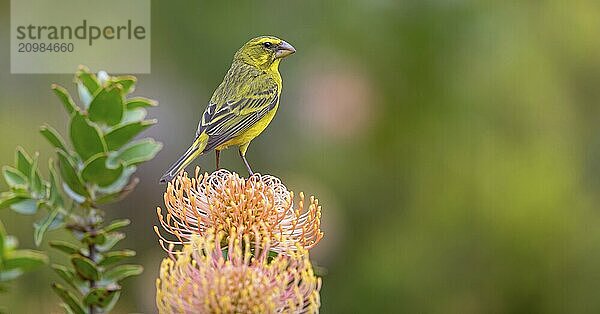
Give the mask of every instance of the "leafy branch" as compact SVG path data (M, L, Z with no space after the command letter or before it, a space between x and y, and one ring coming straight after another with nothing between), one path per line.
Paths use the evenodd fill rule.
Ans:
M119 201L132 191L140 180L133 176L139 164L151 160L163 146L151 138L134 139L143 131L158 121L146 118L146 108L157 106L155 101L141 97L127 97L135 88L136 78L132 76L109 76L103 71L97 76L81 66L74 77L81 102L79 107L65 88L54 84L52 88L69 115L68 142L53 127L46 125L41 127L40 132L56 150L56 161L48 160L48 180L39 173L39 154L29 155L23 148L17 148L14 167L4 166L2 170L3 176L10 189L0 194L0 207L8 207L21 214L32 215L43 209L47 213L34 224L34 240L38 246L48 231L65 227L74 237L77 243L51 241L50 246L70 255L71 265L51 265L55 272L65 281L69 288L57 283L51 285L63 302L63 306L68 313L107 313L114 307L120 295L122 280L141 273L143 268L139 265L119 264L136 253L130 250L113 250L114 246L126 236L119 230L128 225L129 219L104 222L104 212L98 207Z

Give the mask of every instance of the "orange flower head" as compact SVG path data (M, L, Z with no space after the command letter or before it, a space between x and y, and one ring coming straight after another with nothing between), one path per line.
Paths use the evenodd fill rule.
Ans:
M195 178L189 178L186 172L169 184L164 195L165 207L164 215L161 208L156 209L162 229L174 236L169 239L161 234L155 225L155 231L159 237L160 244L166 251L173 252L175 246L188 244L194 235L204 235L211 228L224 231L227 235L233 229L250 234L253 229L266 229L271 239L271 251L283 253L287 250L296 250L297 246L308 249L316 245L324 237L320 228L321 208L316 198L311 197L307 210L304 209L305 198L302 192L294 209L294 193L287 190L278 177L256 174L247 179L223 169L209 174L199 175L197 167Z

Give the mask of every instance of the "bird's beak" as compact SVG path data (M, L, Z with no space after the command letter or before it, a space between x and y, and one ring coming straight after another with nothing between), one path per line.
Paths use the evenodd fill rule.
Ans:
M276 58L283 58L296 52L296 49L291 45L285 41L282 41L278 46L276 52Z

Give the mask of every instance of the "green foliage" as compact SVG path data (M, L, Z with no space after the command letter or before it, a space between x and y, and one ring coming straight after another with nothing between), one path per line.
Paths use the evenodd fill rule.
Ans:
M64 253L70 254L74 254L79 253L79 248L76 246L70 243L62 241L50 241L49 243L51 247L52 247Z
M34 242L39 245L48 231L63 227L70 231L77 242L50 241L50 246L70 256L70 265L52 265L53 270L69 285L53 284L52 288L61 299L67 313L108 313L119 299L122 281L131 276L139 275L143 269L138 265L119 264L136 255L132 250L112 250L126 235L118 230L129 225L130 221L126 219L105 223L102 212L97 206L119 201L134 189L139 180L133 176L139 164L153 159L163 145L150 138L134 140L142 131L155 124L156 120L146 118L146 108L156 106L156 101L140 97L130 98L126 97L135 89L136 78L132 76L109 77L105 72L97 76L81 66L75 77L81 106L77 105L67 90L55 84L52 88L69 115L68 136L64 137L50 125L41 126L40 133L57 151L57 164L50 159L48 179L40 175L38 154L31 156L21 148L16 149L15 166L4 166L1 173L10 189L0 194L0 207L8 207L21 214L34 215L44 208L45 215L34 223ZM36 265L36 253L32 251L11 252L2 265L7 271L3 278L32 267ZM11 246L2 244L2 250L12 250Z
M64 210L61 205L62 203L62 198L58 192L54 177L49 181L45 180L40 174L39 169L38 155L36 154L32 157L25 151L21 148L17 148L15 156L15 167L5 166L2 169L2 175L10 190L5 192L0 193L0 207L9 207L16 212L27 215L35 215L41 207L50 209L47 215L35 224L45 232L52 227L56 227L60 226L60 222L54 220L64 215ZM36 236L36 243L39 244L42 239ZM50 171L53 172L52 166Z
M99 127L95 125L85 116L79 112L72 117L70 127L70 138L73 144L75 150L81 160L86 161L92 156L98 153L105 152L106 150L106 144L101 135L101 131Z
M40 132L52 145L58 149L66 152L68 151L66 147L67 147L65 141L57 131L53 128L49 126L45 125L40 128Z
M102 222L101 218L92 214L95 223L90 225L83 222L70 224L67 228L71 230L80 243L79 247L70 243L61 241L51 241L50 245L57 250L70 255L71 266L53 265L54 271L78 293L72 293L60 285L53 287L64 302L63 306L74 312L78 312L80 307L86 313L104 313L109 311L116 303L120 295L122 281L130 276L139 275L143 269L138 265L118 264L136 255L133 250L120 250L112 251L112 248L126 236L117 230L129 225L129 220L116 220L100 228L97 223Z
M73 313L80 314L84 314L86 313L81 304L77 299L76 296L61 285L56 283L55 282L52 286L53 289L60 298L64 302L63 306L68 310Z
M82 172L82 178L87 181L95 183L102 187L108 186L115 182L121 175L123 172L123 168L124 164L120 162L115 163L110 165L115 167L110 169L107 163L107 157L105 153L99 153L90 158L84 165Z
M162 145L152 139L144 139L142 140L136 141L129 144L124 147L116 154L111 155L107 163L108 164L114 167L122 164L126 166L130 166L142 163L152 159L161 149Z
M112 128L106 133L105 139L109 150L116 150L120 148L138 134L157 122L154 120L145 120L143 121L134 121L123 123ZM130 111L136 110L135 108Z
M64 106L68 114L72 114L74 112L79 110L79 109L75 104L73 100L70 95L64 87L54 84L53 83L52 88L54 92L59 98Z
M91 102L89 109L89 119L92 121L112 126L118 123L122 120L124 110L123 99L123 87L118 84L101 89Z
M48 260L46 256L41 252L30 250L17 250L17 241L14 237L7 235L2 223L0 222L0 289L4 290L5 289L1 284L14 279L26 272L47 264Z

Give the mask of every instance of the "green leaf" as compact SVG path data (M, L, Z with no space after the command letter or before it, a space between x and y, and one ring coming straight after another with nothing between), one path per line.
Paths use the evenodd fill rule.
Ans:
M107 162L109 167L123 163L127 166L136 165L143 162L148 161L154 158L158 152L162 149L162 144L150 138L148 138L133 142L122 148L119 152L115 154L111 154Z
M20 214L27 215L32 215L36 213L38 208L38 201L34 199L26 199L10 205L10 208L14 211Z
M115 165L117 167L111 168L107 168L107 156L102 153L94 156L87 161L84 165L82 172L82 177L85 181L90 182L96 183L100 186L105 187L110 185L116 181L121 175L123 171L123 165L119 164Z
M117 294L117 291L111 290L104 288L94 288L85 296L83 301L86 306L97 306L103 308L109 304L110 304L113 299Z
M28 184L28 180L23 173L22 173L18 170L12 167L8 166L4 166L2 169L3 176L7 184L11 187L19 186L25 188L26 188L27 184Z
M107 226L102 229L105 233L108 233L125 227L131 224L131 220L127 219L118 219L120 220L115 220L113 221Z
M103 279L109 282L119 282L129 277L134 276L140 275L143 271L143 267L140 265L119 265L109 270L104 274Z
M63 241L50 241L49 244L51 247L63 252L71 255L79 253L79 248L76 246L70 243Z
M50 231L65 227L65 215L66 213L62 210L60 210L58 214L54 220L52 221L48 227L47 231Z
M32 160L30 156L28 155L22 147L17 147L15 158L15 160L16 168L27 178L29 178L31 169Z
M8 192L4 192L0 193L0 208L4 208L28 199L29 199L28 194L23 192L7 191Z
M69 198L76 202L80 204L82 204L87 201L86 197L79 194L72 190L67 184L63 182L62 187L65 193L68 197Z
M135 85L137 81L137 77L129 75L124 75L126 76L122 76L114 77L112 79L113 84L118 84L122 86L122 89L123 95L129 94L135 90Z
M147 113L146 109L142 108L134 108L136 109L126 110L125 112L122 120L120 124L122 125L131 123L136 122L140 122L146 117Z
M104 254L104 258L100 261L98 265L101 266L106 266L114 264L119 262L127 258L128 258L132 257L136 255L136 252L131 250L124 250L120 251L115 251Z
M72 118L70 128L70 137L75 150L81 158L84 161L96 154L106 151L106 146L98 128L90 124L82 114L76 113Z
M43 239L44 234L47 232L51 224L55 222L56 218L59 216L60 208L55 206L48 214L48 215L43 218L39 221L34 224L34 241L36 246L40 245Z
M51 145L66 152L68 152L65 141L62 137L55 129L48 125L43 125L40 129L40 133L49 141Z
M53 282L52 287L53 289L61 299L68 307L73 313L78 314L85 314L83 307L76 298L74 294L67 290L61 285Z
M128 193L134 188L137 183L135 179L130 182L129 180L132 174L135 173L136 167L134 166L129 166L124 169L119 179L114 183L107 187L98 187L98 192L105 194L110 194L123 192Z
M99 88L100 88L100 84L99 84L95 74L91 73L89 69L87 67L83 66L79 66L79 68L77 72L76 73L76 82L78 82L82 84L87 90L89 94L94 95Z
M95 96L91 102L89 108L89 119L94 122L100 122L112 126L117 124L122 120L124 108L122 92L119 86L110 86L102 89Z
M119 125L109 131L104 137L106 141L108 149L112 151L117 150L120 148L140 133L149 127L157 123L157 120L145 120L143 121L135 122Z
M29 271L45 264L48 262L47 256L40 252L31 250L18 250L6 254L4 261L4 269L19 269L22 271Z
M85 279L90 280L98 280L100 276L99 271L93 261L88 258L76 254L71 256L71 261L75 269L80 276Z
M68 113L71 114L74 112L79 110L79 109L75 104L72 98L68 92L65 88L59 85L55 84L53 84L51 88L61 101L65 108Z
M117 243L125 238L125 234L118 232L110 232L112 233L107 233L105 234L106 238L106 240L104 244L100 245L97 246L97 250L101 252L106 252L112 249Z
M34 155L29 179L31 191L35 193L36 196L45 196L45 192L46 192L44 189L45 185L40 176L38 169L39 155L36 151L36 154Z
M65 153L61 151L58 151L59 161L59 167L61 175L66 186L70 187L70 190L80 196L79 198L84 198L89 195L81 179L77 173L75 167L71 161L70 157ZM70 192L66 190L67 193Z
M50 158L48 167L49 171L49 180L50 178L49 185L49 204L57 207L61 207L64 205L63 201L62 196L59 189L60 184L53 161Z
M134 98L127 99L125 103L125 106L127 110L131 110L137 108L139 108L154 107L158 105L158 102L154 100L142 97L132 97Z
M114 292L114 296L113 296L111 301L105 305L103 306L102 310L106 313L110 313L118 301L120 297L121 291L119 290L115 290Z
M132 192L139 182L139 178L133 178L129 184L115 192L114 193L104 194L99 197L95 199L94 203L98 205L110 203L115 202L122 199ZM128 169L130 168L125 168Z
M51 266L54 271L68 284L72 287L79 291L83 290L87 288L87 282L83 281L78 277L74 271L62 265L55 264Z

